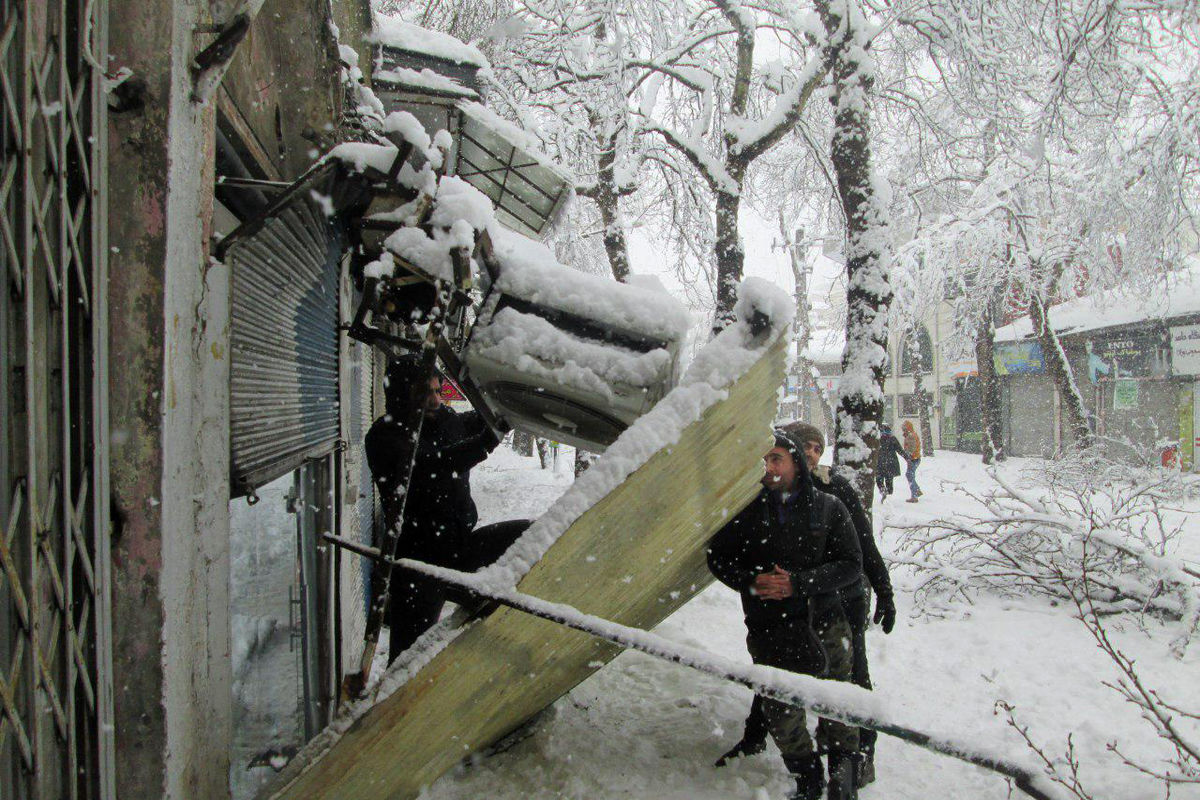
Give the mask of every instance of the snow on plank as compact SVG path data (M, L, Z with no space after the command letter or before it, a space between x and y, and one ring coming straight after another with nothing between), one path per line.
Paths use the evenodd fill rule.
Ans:
M757 493L761 456L770 445L770 426L784 374L790 310L781 294L750 281L744 285L740 319L750 320L759 312L771 321L768 329L755 336L745 320L732 325L701 352L680 385L626 432L481 580L493 588L510 588L628 626L647 629L659 623L711 581L702 552L709 537ZM457 633L437 626L400 659L367 699L349 708L334 724L310 743L260 796L274 798L417 797L420 791L470 754L484 748L542 710L615 657L621 648L592 636L506 607Z

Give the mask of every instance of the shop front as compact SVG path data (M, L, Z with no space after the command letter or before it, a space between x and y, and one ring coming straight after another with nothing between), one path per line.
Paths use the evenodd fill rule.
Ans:
M1172 326L1169 330L1171 349L1171 369L1178 382L1179 456L1181 468L1200 472L1200 323L1194 324Z

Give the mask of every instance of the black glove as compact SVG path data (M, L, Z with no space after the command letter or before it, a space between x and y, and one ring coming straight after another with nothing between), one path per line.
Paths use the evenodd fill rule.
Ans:
M881 624L882 629L885 634L890 634L894 627L896 619L896 610L892 594L878 594L876 604L873 620L876 624Z

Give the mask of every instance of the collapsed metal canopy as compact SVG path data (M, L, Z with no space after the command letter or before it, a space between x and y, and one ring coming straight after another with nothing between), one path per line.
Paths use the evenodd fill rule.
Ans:
M458 146L456 174L485 194L495 205L498 220L515 231L541 238L548 233L572 190L572 182L562 170L520 142L517 133L504 130L509 125L479 104L460 101L456 107L461 114L460 128L455 137Z
M347 213L367 196L365 183L333 162L318 167L281 195L260 217L241 226L219 245L217 256L228 265L231 275L231 496L253 495L255 488L297 468L307 459L327 454L336 447L339 437L338 372L339 281L341 263L348 239Z

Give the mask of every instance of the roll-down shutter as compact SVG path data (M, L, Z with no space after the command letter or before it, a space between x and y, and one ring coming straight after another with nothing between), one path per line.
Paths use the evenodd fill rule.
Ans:
M336 447L339 437L338 384L339 271L346 240L346 228L336 210L347 195L335 168L308 175L282 195L263 217L235 231L220 250L232 276L231 319L231 495L240 496L298 467L307 458L322 456Z

